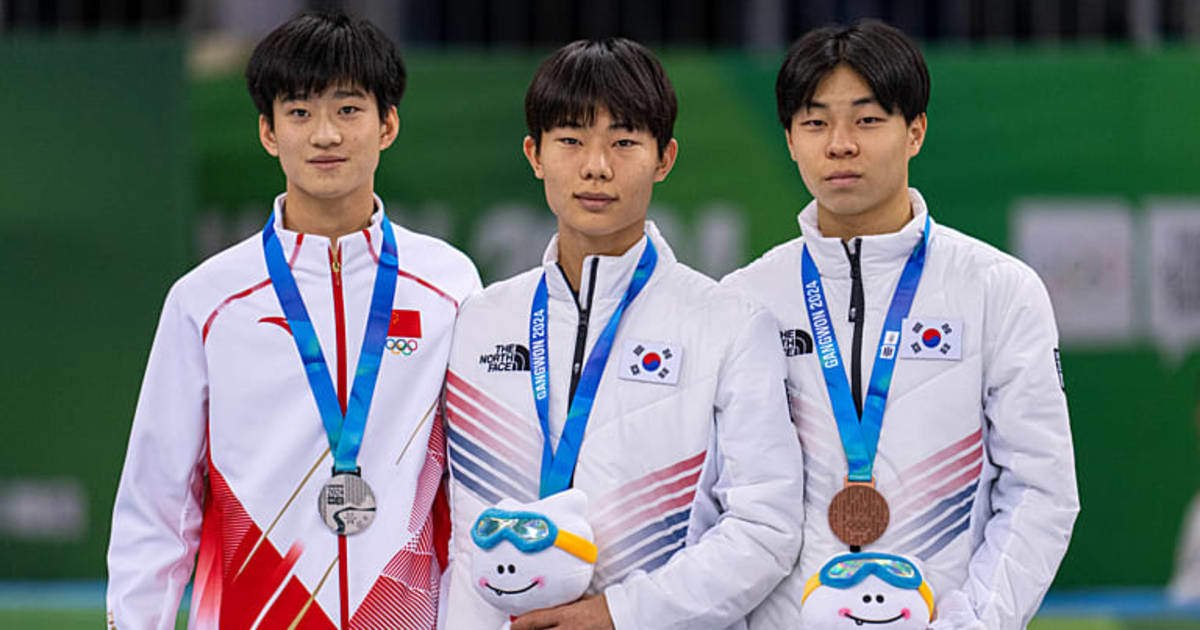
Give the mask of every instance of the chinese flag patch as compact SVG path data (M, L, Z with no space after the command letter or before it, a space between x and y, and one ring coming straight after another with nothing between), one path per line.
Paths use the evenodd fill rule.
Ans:
M388 331L388 337L421 338L421 329L420 312L416 310L397 309L392 311Z

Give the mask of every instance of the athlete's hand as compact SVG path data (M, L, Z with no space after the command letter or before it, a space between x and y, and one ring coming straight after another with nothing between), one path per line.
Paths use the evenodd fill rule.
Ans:
M541 630L545 629L566 630L615 630L609 614L605 597L599 595L586 597L572 603L552 608L530 612L515 619L511 625L511 630Z

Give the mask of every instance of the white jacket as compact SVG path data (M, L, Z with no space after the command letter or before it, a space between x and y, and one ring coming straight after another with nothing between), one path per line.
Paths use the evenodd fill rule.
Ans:
M1014 257L934 221L922 277L901 338L874 465L876 487L891 505L891 523L882 537L865 549L899 552L919 558L937 599L938 616L933 628L985 628L993 630L1024 628L1036 611L1064 556L1079 507L1067 406L1057 367L1057 332L1048 296L1036 273ZM820 366L814 354L801 277L801 252L806 243L821 274L828 308L849 380L852 365L861 365L861 391L865 395L885 315L904 264L923 233L927 205L917 191L910 190L914 218L899 232L857 238L865 309L861 356L852 361L854 328L849 316L852 288L850 255L840 239L820 236L815 201L798 215L803 236L783 244L721 281L770 309L778 319L787 357L790 406L806 454L805 543L797 568L753 616L752 628L792 628L806 581L832 554L848 550L830 531L827 514L830 498L843 487L848 468ZM942 344L956 345L943 354L938 347L912 352L917 325L950 325L951 333L930 333Z
M190 628L215 628L284 627L303 614L302 628L335 628L339 619L338 540L317 515L317 495L333 469L327 438L286 320L268 278L260 233L214 256L178 280L167 297L146 370L115 506L109 552L108 610L110 627L133 630L173 628L181 594L196 567ZM389 330L390 352L385 350L358 462L379 503L375 523L366 531L348 538L348 583L353 627L387 626L403 616L416 628L433 628L440 569L432 559L433 521L429 514L444 466L443 437L433 411L440 396L458 302L480 285L477 272L466 256L441 241L394 226L400 272L392 308L408 312L402 325ZM318 337L336 389L344 400L351 386L366 324L381 239L382 204L376 197L377 210L368 229L339 238L334 253L327 238L284 230L279 212L274 225Z
M745 628L744 616L789 572L800 547L802 479L801 452L787 415L783 367L773 317L678 262L652 223L645 230L657 249L659 261L648 283L624 313L600 384L574 475L574 486L589 495L589 519L600 554L590 592L604 594L617 630ZM550 241L542 266L487 288L464 304L457 324L447 383L446 409L454 530L451 547L451 581L445 627L454 630L497 629L506 618L477 595L469 577L470 526L481 510L505 495L524 501L537 498L542 439L531 389L528 356L530 307L538 280L545 273L548 286L550 421L554 446L564 425L581 309L588 309L585 339L588 354L621 299L647 242L645 237L622 256L589 256L584 260L579 303L557 264L557 239ZM659 350L671 348L678 384L629 380L636 344Z

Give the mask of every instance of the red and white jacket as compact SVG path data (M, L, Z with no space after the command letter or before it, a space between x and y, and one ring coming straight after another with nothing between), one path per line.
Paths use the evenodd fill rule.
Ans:
M189 628L337 628L343 592L349 604L349 628L433 628L441 566L435 555L433 506L444 467L444 439L437 411L458 303L481 286L476 269L466 256L442 241L394 226L399 262L391 325L358 462L379 503L376 518L369 530L347 538L346 581L340 579L338 540L317 515L317 496L333 468L327 438L286 319L271 288L259 233L211 258L178 280L167 296L141 390L113 515L107 600L110 628L173 629L181 593L196 568ZM276 199L276 230L315 329L343 408L351 387L365 329L384 225L381 200L368 228L338 239L333 249L329 238L287 231L282 224L283 194Z

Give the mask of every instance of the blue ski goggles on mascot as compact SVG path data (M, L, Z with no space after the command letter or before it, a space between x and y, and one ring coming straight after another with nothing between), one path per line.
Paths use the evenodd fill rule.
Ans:
M836 556L828 561L806 584L802 600L806 599L811 592L822 585L842 589L851 588L872 575L897 588L918 590L932 611L933 607L932 592L924 580L920 571L914 563L904 557L882 553L849 553Z
M521 552L529 554L539 552L552 546L556 546L588 563L595 563L599 551L595 544L579 536L558 528L552 520L542 514L523 511L511 511L494 508L488 508L482 512L471 529L472 539L479 548L491 549L502 541L508 541Z

